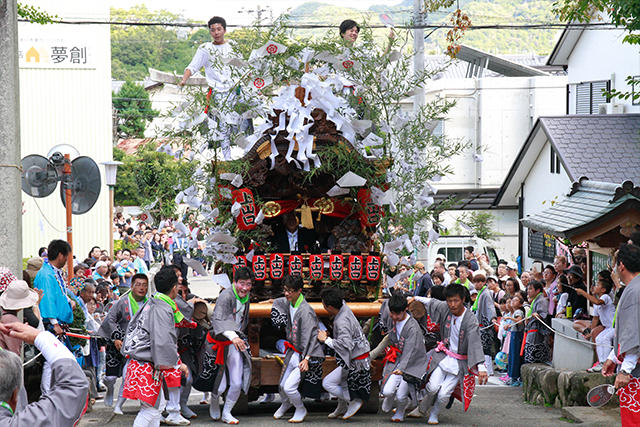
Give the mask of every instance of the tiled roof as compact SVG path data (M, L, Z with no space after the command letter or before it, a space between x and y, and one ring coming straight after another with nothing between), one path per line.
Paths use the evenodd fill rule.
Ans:
M571 179L575 181L584 176L592 180L619 183L629 180L640 184L640 114L623 114L621 115L578 115L558 117L541 117L540 121L551 142L558 153Z
M556 203L552 207L537 214L526 217L520 220L524 226L536 231L547 233L560 237L572 237L571 231L577 229L601 218L625 203L640 204L640 188L635 186L630 180L621 185L605 182L591 181L583 177L579 182L574 183L571 193L564 199Z

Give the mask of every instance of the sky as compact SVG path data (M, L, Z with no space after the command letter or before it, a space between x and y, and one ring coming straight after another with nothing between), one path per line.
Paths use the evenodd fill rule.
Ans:
M288 9L292 9L311 0L270 0L266 1L246 0L185 1L163 0L146 1L142 0L110 0L110 4L114 7L127 9L139 4L145 4L149 10L158 10L163 9L180 14L189 19L204 21L215 15L223 16L229 24L249 25L255 18L255 12L248 13L245 11L255 11L258 6L262 9L269 8L273 11L274 18ZM364 10L372 5L381 4L394 5L401 2L398 0L350 0L348 6ZM346 0L319 0L324 3L344 6ZM270 12L266 12L267 17Z

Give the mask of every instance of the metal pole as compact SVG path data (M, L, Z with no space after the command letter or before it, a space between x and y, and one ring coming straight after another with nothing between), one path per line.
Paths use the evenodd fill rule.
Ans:
M414 72L416 75L421 74L424 70L424 30L421 28L414 28ZM413 11L414 26L419 26L423 23L423 19L425 15L422 11L423 0L414 0ZM417 112L424 103L424 88L420 88L414 96L414 111Z
M109 186L109 216L110 214L109 223L109 243L110 241L109 250L109 256L114 259L114 247L113 230L114 196L114 186Z
M0 181L2 185L2 198L3 208L0 212L0 234L5 244L0 245L0 265L8 267L17 277L22 278L22 219L20 141L18 44L17 17L17 4L15 0L0 1L0 51L2 58L0 62L0 126Z
M64 177L63 184L65 188L66 222L67 230L67 241L71 247L72 251L69 255L67 262L67 275L69 283L73 276L73 255L72 221L72 193L71 184L72 184L71 177L71 163L70 156L68 153L63 156L65 157L63 171Z

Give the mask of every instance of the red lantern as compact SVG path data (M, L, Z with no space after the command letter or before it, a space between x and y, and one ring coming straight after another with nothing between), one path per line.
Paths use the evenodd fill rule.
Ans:
M302 275L303 261L303 259L301 255L290 255L289 258L289 275Z
M232 199L233 203L237 202L242 206L236 219L238 228L241 230L250 230L258 227L255 221L257 213L253 195L250 189L245 188L241 189L235 190L232 193Z
M350 255L348 263L348 275L350 280L355 281L360 281L362 277L363 260L362 256L356 255Z
M369 281L378 281L380 276L380 272L381 262L379 256L368 256L366 262L366 279Z
M329 259L330 267L330 280L341 280L343 276L343 271L344 263L342 255L330 255L330 261Z
M309 257L309 267L310 279L313 281L318 281L323 279L324 261L322 255L312 254Z
M384 214L384 212L381 206L375 204L371 199L371 194L369 189L360 189L358 192L357 197L361 208L360 219L362 226L367 227L377 226Z
M248 264L246 256L242 255L238 256L236 256L236 260L237 260L236 264L234 264L233 269L234 273L238 268L247 267Z
M267 278L266 267L266 257L263 255L254 255L252 262L254 277L256 281L263 281Z
M284 258L282 254L278 253L270 254L270 275L271 279L278 280L283 278L284 272Z

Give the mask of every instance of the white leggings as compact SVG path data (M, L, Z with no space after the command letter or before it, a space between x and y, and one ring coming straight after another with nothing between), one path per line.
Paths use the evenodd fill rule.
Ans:
M458 382L458 376L444 371L438 366L432 373L426 388L429 394L433 394L437 393L437 400L440 401L448 400Z
M330 373L323 379L322 384L324 389L339 399L342 399L349 402L350 396L346 380L346 376L344 376L344 369L338 366Z
M228 386L228 390L226 398L227 401L237 402L241 392L242 387L243 365L242 354L236 349L234 345L228 345L228 353L225 360L227 372L224 373L217 392L218 395L222 395ZM228 375L230 378L230 382L228 377Z
M129 364L129 359L127 359L124 364L122 373L121 378L122 380L119 389L117 398L122 399L123 392L124 388L124 384L126 376L128 364ZM105 385L108 385L113 386L115 383L118 377L112 376L105 376L104 381Z
M156 402L155 406L152 406L147 403L140 401L140 409L133 423L133 427L159 427L162 416L159 408L163 406L164 400L164 395L162 389Z
M301 373L298 366L300 361L298 353L293 352L288 364L285 369L280 386L280 395L283 403L288 402L295 406L297 408L303 405L301 396L298 389L301 379Z
M395 397L398 402L404 401L408 397L409 391L409 386L407 382L402 378L402 375L395 374L391 374L385 384L383 388L382 393L385 398L391 398Z
M604 328L604 330L598 334L595 340L596 344L598 344L596 350L598 357L599 362L603 363L606 361L611 350L610 346L614 345L613 344L613 340L615 332L614 327Z

